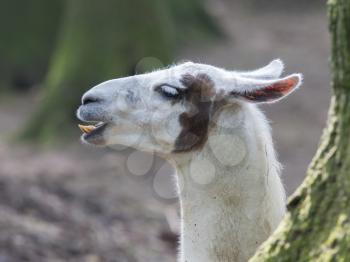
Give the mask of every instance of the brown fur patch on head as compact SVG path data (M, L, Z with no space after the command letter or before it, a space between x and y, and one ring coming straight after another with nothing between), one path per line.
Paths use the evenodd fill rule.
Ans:
M187 87L184 97L185 102L189 108L187 112L182 113L179 118L180 123L182 127L182 130L175 142L175 147L173 152L187 152L201 148L207 140L211 116L213 115L213 106L215 95L214 83L207 74L199 74L195 76L188 74L184 74L181 80L182 84Z

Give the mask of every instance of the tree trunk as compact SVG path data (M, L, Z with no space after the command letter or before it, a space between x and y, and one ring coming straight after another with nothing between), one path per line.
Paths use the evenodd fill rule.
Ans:
M319 149L308 171L306 179L293 196L289 199L287 215L273 236L263 244L251 261L350 261L350 142L349 138L350 132L350 0L329 0L328 5L332 46L333 94L327 127L324 132Z
M4 0L1 1L0 16L0 33L1 37L0 46L0 80L1 78L0 89L11 86L20 87L32 84L42 80L45 74L51 54L53 50L60 24L64 4L64 0Z
M180 33L178 29L179 25L176 20L176 14L172 7L178 4L173 0L130 0L126 1L118 0L75 0L67 2L67 8L63 26L57 49L53 57L52 65L45 84L45 95L41 105L28 124L21 136L23 139L38 140L42 142L48 142L58 136L66 135L72 129L75 111L80 103L81 95L95 84L108 79L127 75L134 72L135 65L141 60L141 67L161 66L161 62L166 64L170 62ZM186 29L197 26L193 23L186 25ZM149 59L144 63L144 57L153 57L156 59ZM199 4L194 7L200 10ZM192 0L189 3L198 1Z

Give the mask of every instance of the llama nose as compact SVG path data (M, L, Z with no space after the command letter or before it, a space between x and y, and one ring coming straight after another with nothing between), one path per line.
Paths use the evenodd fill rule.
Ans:
M96 96L90 95L85 95L84 97L83 95L82 101L82 105L85 105L95 103L100 103L104 100L101 98Z

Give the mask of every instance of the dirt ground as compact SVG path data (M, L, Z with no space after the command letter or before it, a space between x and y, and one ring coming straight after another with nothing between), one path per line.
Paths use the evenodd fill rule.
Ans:
M171 169L158 159L148 155L136 154L137 161L129 156L135 152L128 150L95 149L80 145L77 138L75 142L59 145L53 149L7 143L8 138L21 127L39 99L34 91L26 97L1 97L0 104L0 262L15 261L121 261L153 261L166 262L175 261L177 238L171 232L166 217L176 206L170 174ZM288 193L293 192L303 179L307 167L315 152L327 114L330 94L328 61L329 45L325 9L292 10L280 9L262 12L257 10L248 12L227 0L213 2L212 8L225 28L227 39L200 47L186 46L178 59L191 59L195 61L209 63L232 69L252 69L261 66L278 57L284 60L287 73L304 72L304 86L283 102L263 107L271 121L277 150L284 168L283 177ZM134 170L130 173L130 164Z

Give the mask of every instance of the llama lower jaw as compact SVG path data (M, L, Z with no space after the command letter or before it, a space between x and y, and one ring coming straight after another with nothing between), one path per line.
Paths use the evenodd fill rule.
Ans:
M98 124L94 125L78 125L83 134L81 138L83 142L94 145L101 146L105 145L104 132L108 124L109 123L99 122Z

